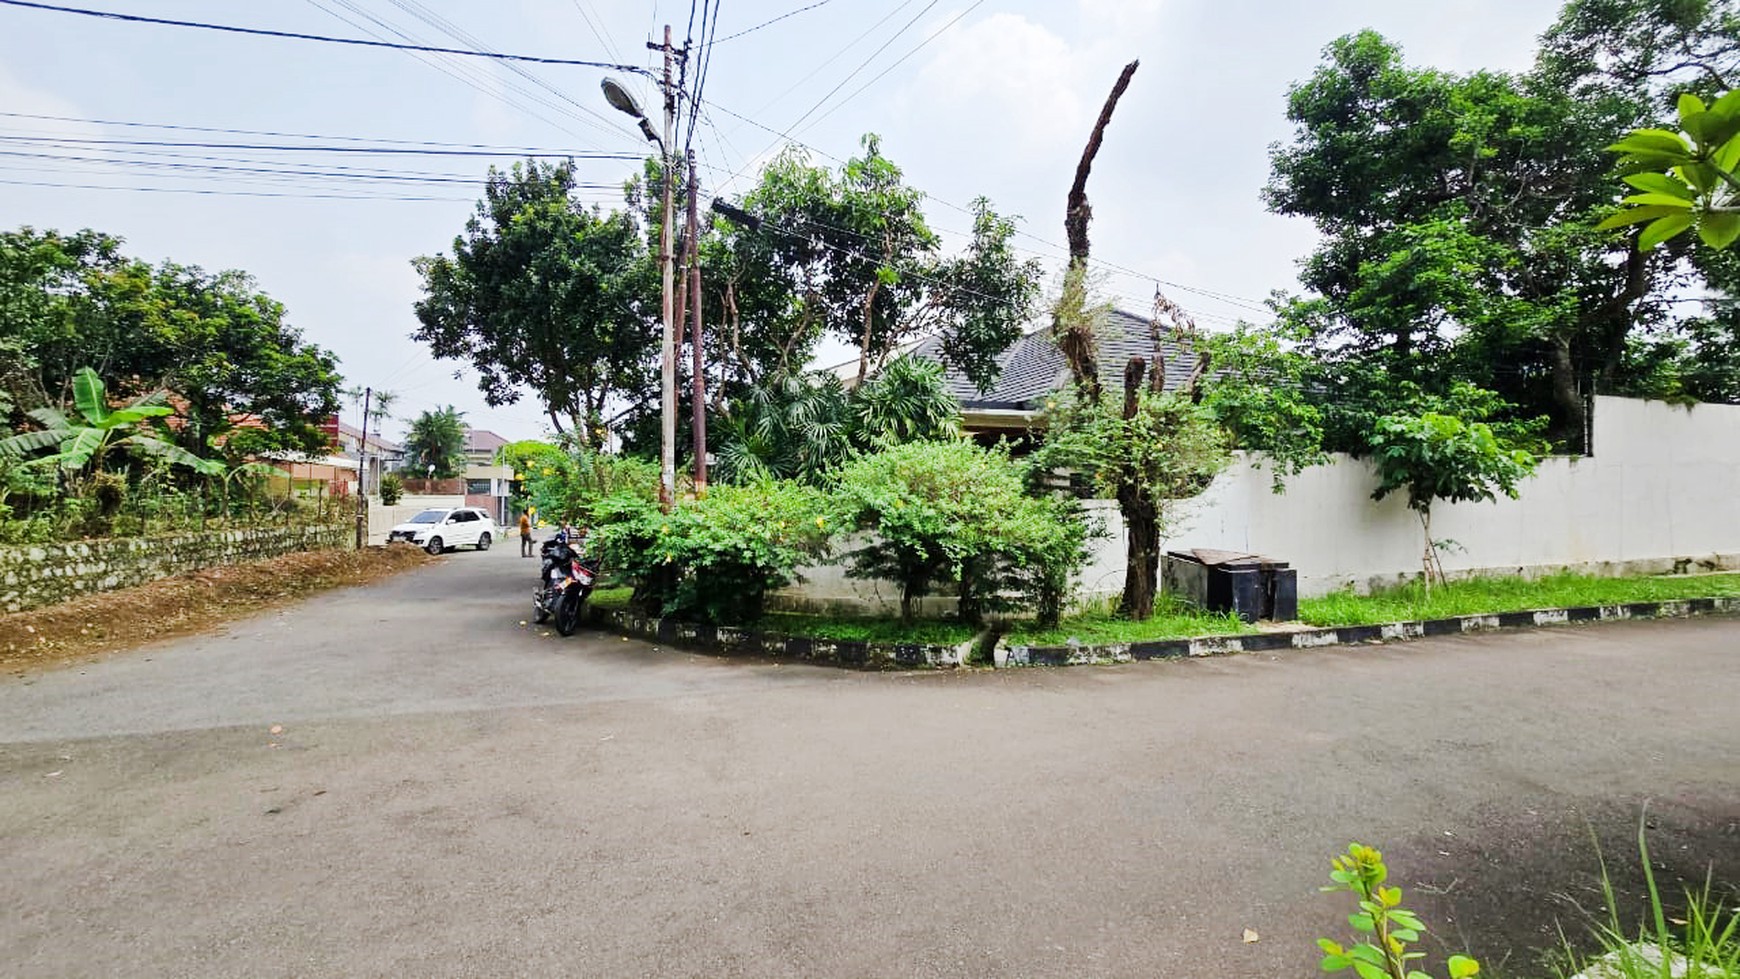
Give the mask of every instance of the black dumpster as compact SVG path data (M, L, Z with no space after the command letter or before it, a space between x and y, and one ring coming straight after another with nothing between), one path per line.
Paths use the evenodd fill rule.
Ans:
M1162 564L1162 581L1164 591L1207 611L1236 613L1244 622L1253 623L1261 619L1288 621L1297 618L1297 572L1286 562L1256 554L1207 549L1165 553Z

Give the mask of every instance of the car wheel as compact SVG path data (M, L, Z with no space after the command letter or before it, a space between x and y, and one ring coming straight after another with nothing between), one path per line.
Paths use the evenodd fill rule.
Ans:
M444 549L442 538L438 537L432 537L428 542L425 549L430 555L438 555L442 553Z
M477 542L476 547L477 551L487 551L491 545L492 541L491 535L486 532L481 534Z

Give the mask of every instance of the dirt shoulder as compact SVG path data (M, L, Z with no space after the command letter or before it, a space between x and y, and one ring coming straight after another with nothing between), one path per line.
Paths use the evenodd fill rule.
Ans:
M0 671L19 674L88 659L206 630L223 622L243 617L325 590L363 584L441 560L415 548L400 546L332 551L303 552L256 562L211 568L130 588L89 595L50 606L0 616Z

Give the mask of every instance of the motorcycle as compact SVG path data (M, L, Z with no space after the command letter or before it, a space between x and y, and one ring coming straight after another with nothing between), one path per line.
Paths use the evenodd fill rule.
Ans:
M540 624L553 618L558 632L564 637L571 636L576 630L580 621L582 607L593 588L602 563L598 557L585 557L569 543L566 533L562 531L542 546L543 562L539 585L533 595L534 621Z

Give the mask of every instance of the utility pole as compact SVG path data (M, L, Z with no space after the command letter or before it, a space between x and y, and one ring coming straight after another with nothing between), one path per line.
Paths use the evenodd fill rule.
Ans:
M675 461L676 412L676 370L674 292L674 261L672 241L674 218L674 160L671 148L675 128L676 96L672 80L673 49L670 25L665 25L662 49L664 60L662 91L664 102L664 124L661 151L663 187L663 215L660 238L663 334L661 352L662 406L661 433L661 504L668 513L673 508L676 500Z
M704 373L703 322L699 244L701 233L698 215L699 184L694 152L691 148L687 153L688 185L689 285L688 289L691 323L692 365L692 418L695 490L698 495L705 491L707 482L706 390Z
M367 518L367 501L365 480L367 459L367 444L372 395L372 387L365 387L365 397L363 406L362 437L359 446L359 457L357 491L357 506L355 536L355 549L359 550L363 548Z

